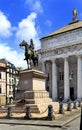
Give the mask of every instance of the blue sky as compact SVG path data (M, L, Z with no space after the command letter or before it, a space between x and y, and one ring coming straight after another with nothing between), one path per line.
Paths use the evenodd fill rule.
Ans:
M26 40L29 44L30 38L33 38L35 45L35 49L39 49L40 47L40 43L39 39L52 32L66 25L72 21L72 11L75 7L78 11L78 19L82 20L82 0L0 0L0 58L5 58L16 65L17 66L21 66L25 67L27 62L23 61L24 57L24 51L19 48L20 41L21 42L23 39Z

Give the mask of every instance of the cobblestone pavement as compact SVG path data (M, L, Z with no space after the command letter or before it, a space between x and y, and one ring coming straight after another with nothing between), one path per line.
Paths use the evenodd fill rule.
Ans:
M80 122L80 118L78 118L76 119L70 123L65 126L61 128L57 127L43 126L27 125L23 125L11 124L4 124L6 123L0 124L0 130L43 130L41 129L46 130L79 130ZM38 125L38 120L37 123Z

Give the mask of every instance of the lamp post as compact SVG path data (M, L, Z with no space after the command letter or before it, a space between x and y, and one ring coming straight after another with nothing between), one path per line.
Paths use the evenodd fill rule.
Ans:
M81 107L81 112L80 123L80 130L82 130L82 105Z
M13 85L13 99L14 101L16 97L17 87L14 83Z

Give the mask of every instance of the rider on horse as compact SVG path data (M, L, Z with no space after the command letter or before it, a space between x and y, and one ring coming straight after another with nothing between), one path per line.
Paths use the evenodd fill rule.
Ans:
M28 45L29 50L31 51L32 55L34 55L34 44L32 38L30 41L30 45ZM25 52L25 56L24 60L26 60L27 52Z
M38 66L38 56L37 51L34 50L34 44L32 39L30 40L30 44L31 45L27 44L27 42L23 40L20 44L20 47L24 46L25 48L25 59L23 60L26 60L28 65L28 66L31 65L31 63L32 61L35 67ZM29 68L29 67L28 67L28 68Z
M34 56L34 44L32 39L30 40L30 44L29 48Z

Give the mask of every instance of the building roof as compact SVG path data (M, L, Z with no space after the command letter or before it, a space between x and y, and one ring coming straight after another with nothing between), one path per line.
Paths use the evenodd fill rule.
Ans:
M0 60L0 64L3 63L8 67L13 68L11 69L16 69L17 71L17 69L14 64L13 64L4 58L3 58L1 59Z
M53 36L67 32L81 28L82 28L82 21L78 20L73 22L72 22L65 26L53 32L46 36L45 36L42 38L40 39L43 39Z
M5 65L8 61L4 58L0 59L1 64L2 63L5 63Z

